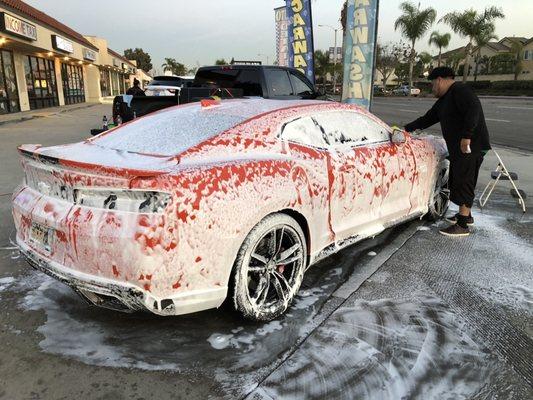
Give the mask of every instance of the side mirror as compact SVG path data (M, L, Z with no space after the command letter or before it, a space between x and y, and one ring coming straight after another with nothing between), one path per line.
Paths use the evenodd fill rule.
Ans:
M405 131L401 129L395 128L392 132L390 136L391 136L391 142L395 144L399 144L407 142L406 141Z

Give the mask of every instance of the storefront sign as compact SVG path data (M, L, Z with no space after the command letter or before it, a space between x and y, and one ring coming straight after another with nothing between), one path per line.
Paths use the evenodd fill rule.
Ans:
M280 7L275 9L274 10L275 14L276 38L276 55L277 65L282 66L288 66L289 64L288 30L289 22L287 19L287 7Z
M345 51L344 56L344 77L342 102L356 104L369 109L372 96L373 70L375 59L375 42L379 0L348 0L347 17L347 27L344 42Z
M311 0L286 0L287 17L288 19L289 66L296 68L306 75L313 84L315 79L314 72L314 54L312 21Z
M57 50L68 53L72 53L74 52L73 43L70 41L58 35L52 35L52 46Z
M86 60L91 61L95 61L96 59L96 52L92 50L85 48L83 48L83 58Z
M33 40L37 40L37 31L35 26L25 21L19 19L6 13L1 13L0 22L0 29L5 32L22 37L28 39Z

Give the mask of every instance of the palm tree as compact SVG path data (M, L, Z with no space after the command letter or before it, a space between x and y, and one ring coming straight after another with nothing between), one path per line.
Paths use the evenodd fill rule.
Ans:
M469 70L469 62L472 54L472 50L475 39L483 30L490 30L490 26L494 32L494 20L498 18L504 18L503 12L498 7L487 7L483 13L479 13L473 9L466 10L462 12L452 12L445 15L439 22L447 23L452 29L455 32L461 36L469 39L469 42L466 47L465 54L463 78L463 82L466 82Z
M477 46L477 52L475 58L474 81L477 81L478 70L478 66L481 59L481 49L485 46L492 40L498 39L493 30L494 26L490 24L485 27L487 28L479 32L474 39Z
M329 53L321 50L316 50L314 54L315 68L315 73L317 78L320 77L322 81L324 89L326 84L326 77L327 73L332 71L332 65L329 57ZM318 83L318 78L317 81Z
M411 44L411 50L409 58L409 85L413 86L413 68L416 55L415 46L416 41L420 39L424 35L434 22L436 18L436 11L432 8L420 9L420 6L416 7L413 3L407 1L400 4L400 10L402 11L402 15L395 21L395 30L400 29L403 36L409 40Z
M165 63L162 64L163 71L170 71L173 73L172 74L180 76L181 75L185 75L187 72L187 68L182 64L178 62L173 58L165 58Z
M442 48L446 49L449 45L449 44L451 37L450 33L447 33L441 34L437 31L433 31L430 37L429 41L429 45L434 45L439 48L438 63L439 68L441 66L441 62Z
M515 38L512 38L511 52L515 57L514 79L515 81L518 79L518 75L520 74L523 69L522 54L524 46L523 42Z

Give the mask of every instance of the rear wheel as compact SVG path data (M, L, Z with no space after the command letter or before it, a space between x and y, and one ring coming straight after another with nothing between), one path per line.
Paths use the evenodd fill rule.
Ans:
M299 224L290 216L283 214L273 214L266 217L253 228L243 243L240 250L235 263L233 286L233 302L237 311L247 318L260 321L266 321L274 319L283 313L291 303L301 284L305 270L307 259L307 250L305 236Z
M432 197L430 200L429 208L427 216L429 220L435 221L443 218L445 215L448 209L450 201L449 178L449 165L445 168L441 169L437 178L435 188L434 188Z

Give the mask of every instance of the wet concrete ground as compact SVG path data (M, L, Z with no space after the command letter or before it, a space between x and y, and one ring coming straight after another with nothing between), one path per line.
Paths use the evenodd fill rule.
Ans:
M285 316L273 322L260 324L243 321L227 308L174 318L164 318L146 314L121 314L88 306L66 287L28 267L10 242L14 234L9 211L9 196L0 197L0 339L0 398L4 399L206 399L354 398L371 399L431 398L532 399L533 319L533 220L530 213L522 215L506 191L500 188L483 213L476 213L475 235L455 242L438 234L437 227L418 220L388 231L374 239L357 244L326 259L309 270L297 300ZM79 120L88 125L92 119L83 114ZM17 178L4 175L0 177L10 184ZM96 114L100 111L93 108L85 112ZM23 122L16 132L24 132Z

